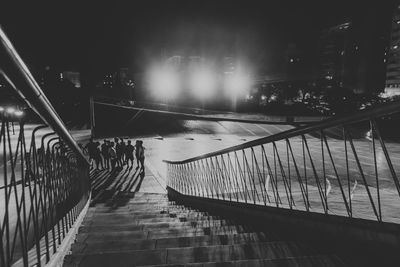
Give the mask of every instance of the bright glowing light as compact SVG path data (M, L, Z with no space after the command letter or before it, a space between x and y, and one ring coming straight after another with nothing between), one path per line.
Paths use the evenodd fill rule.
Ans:
M13 114L15 112L15 108L11 107L10 107L6 109L6 112L9 114Z
M225 83L225 87L228 92L237 95L246 93L250 88L251 84L251 81L249 76L241 73L235 73L231 75L226 75Z
M211 71L206 70L202 69L204 70L199 70L195 72L190 76L189 84L191 91L192 89L193 94L200 98L206 98L212 96L216 89L217 85L216 79Z
M19 117L23 116L24 114L24 112L19 110L18 110L14 112L15 115Z
M157 96L169 98L176 96L179 91L180 84L178 74L174 70L164 67L159 67L151 70L149 73L148 81L149 89L153 91Z
M4 107L1 107L0 105L0 112L3 112L4 111Z

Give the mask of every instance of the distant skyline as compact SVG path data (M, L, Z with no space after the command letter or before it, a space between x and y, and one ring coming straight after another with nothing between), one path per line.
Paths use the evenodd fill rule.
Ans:
M309 56L316 50L320 33L323 28L347 21L365 12L369 13L378 12L381 5L391 5L392 1L314 1L260 1L256 0L238 1L221 0L217 1L162 1L151 0L147 1L111 1L104 3L93 1L78 2L72 1L58 1L34 3L30 1L25 4L13 1L4 2L0 11L0 23L20 53L31 68L42 68L48 65L67 70L78 70L90 76L97 76L120 67L128 67L135 72L142 72L150 62L160 57L162 53L205 56L211 58L217 56L231 56L250 63L256 72L273 72L279 70L284 52L289 43L294 43Z

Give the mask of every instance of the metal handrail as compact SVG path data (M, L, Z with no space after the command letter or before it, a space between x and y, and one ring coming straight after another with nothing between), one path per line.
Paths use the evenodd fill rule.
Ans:
M300 127L217 151L180 161L163 160L167 165L167 186L183 195L239 202L319 213L386 222L400 223L400 217L398 210L400 199L399 162L394 160L399 158L400 143L391 142L389 146L382 135L380 126L391 127L385 120L388 116L399 120L400 102L392 102L367 110L359 111L347 116L331 118L312 125ZM353 136L354 131L365 136L363 140ZM331 134L336 138L329 138ZM364 131L368 131L366 137Z
M73 138L49 101L32 75L28 68L19 55L9 39L0 25L0 56L2 64L7 67L1 67L1 72L12 87L23 99L41 118L44 121L51 127L74 152L85 162L89 164L87 159Z
M33 128L30 135L25 132L26 125L23 119L18 120L19 129L11 134L10 125L15 122L15 116L1 111L0 134L0 157L3 171L0 175L0 207L2 211L0 215L0 266L45 266L68 241L67 236L90 199L91 186L89 177L90 171L89 162L42 91L30 72L3 31L0 26L0 73L12 87L42 120L44 124ZM38 134L39 129L42 133Z
M400 111L400 101L396 101L369 109L358 111L350 115L344 115L330 118L314 124L298 127L269 136L257 139L224 149L179 161L175 161L163 160L163 162L170 164L180 164L192 162L203 159L249 148L259 145L278 141L293 137L302 135L339 125L347 125L370 119L392 114Z

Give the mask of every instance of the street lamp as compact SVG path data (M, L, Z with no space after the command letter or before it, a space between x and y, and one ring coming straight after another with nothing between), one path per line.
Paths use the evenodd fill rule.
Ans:
M232 98L233 109L236 110L237 100L238 96L245 94L250 88L251 84L251 80L249 76L241 72L234 72L236 73L232 73L226 74L225 78L224 85L226 91Z
M203 69L199 69L191 74L190 76L189 85L190 89L195 96L201 100L202 108L204 111L204 101L209 98L213 96L216 90L217 84L217 80L215 76L211 71L212 70Z
M163 99L166 103L168 109L168 100L173 98L177 96L180 90L180 82L178 72L168 67L164 66L159 66L161 67L152 68L148 74L148 81L149 89L154 93L156 97Z
M23 111L18 110L14 112L14 115L20 118L21 117L25 114L24 113Z
M11 118L11 123L12 127L13 135L15 135L15 132L14 119L17 118L19 119L23 117L24 113L24 112L13 107L9 107L5 108L4 107L0 107L0 112L1 112L3 116L5 112L6 118Z
M11 115L14 114L15 110L16 112L15 108L11 107L8 107L6 110L7 114Z

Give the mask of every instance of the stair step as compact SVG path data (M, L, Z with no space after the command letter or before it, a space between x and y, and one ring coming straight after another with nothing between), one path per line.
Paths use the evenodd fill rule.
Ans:
M278 241L278 238L272 234L251 232L249 233L230 234L222 235L208 235L189 237L165 238L157 239L156 248L162 248L185 247L195 247L215 245L228 245L248 243Z
M139 223L137 222L148 223L165 222L174 221L179 222L196 220L197 221L207 221L220 220L217 218L213 218L201 216L201 217L196 216L192 216L181 214L154 214L140 215L136 215L129 213L124 214L107 214L99 215L88 217L83 220L82 224L86 225L89 224L93 225L116 224L121 222L128 223Z
M283 259L266 259L246 260L219 262L195 263L184 264L185 267L245 267L262 267L266 266L271 267L317 267L340 267L345 265L338 257L329 255L317 255L313 256L292 257ZM182 266L184 265L168 264L162 265L151 265L148 267L165 267Z
M86 232L98 232L113 231L111 232L120 231L127 231L131 230L133 231L137 230L150 229L180 228L185 227L199 228L229 226L234 224L224 220L219 220L205 221L207 220L199 221L178 221L174 218L165 218L164 222L153 222L139 221L131 223L118 223L110 224L106 223L102 224L93 224L90 222L83 222L81 228L80 226L79 232L85 233Z
M76 237L75 243L71 247L72 254L65 257L64 266L194 266L251 266L343 266L342 262L335 256L325 255L326 252L296 241L287 241L273 232L259 232L258 228L243 224L239 220L226 219L196 209L192 209L169 200L166 194L148 193L130 193L125 196L118 196L104 203L98 203L89 209Z
M64 267L87 266L105 267L114 266L127 266L127 267L144 265L158 265L166 263L167 251L165 250L140 250L132 252L116 252L108 253L88 254L90 255L82 254L77 254L67 255L64 259Z
M75 253L79 254L85 253L108 252L119 252L133 250L152 250L156 249L156 244L157 240L140 240L142 239L136 240L133 239L129 240L122 240L116 239L118 240L108 240L106 243L102 240L98 242L93 241L89 243L83 242L76 242L71 245L71 251L74 255Z
M173 213L190 214L205 215L205 213L200 213L195 211L189 210L185 210L172 208L166 209L162 208L158 208L152 207L154 208L141 209L143 210L126 208L122 209L102 209L94 211L89 211L87 214L88 217L96 215L109 214L120 214L129 213L137 215L151 214L158 215L158 214Z
M278 241L279 239L275 236L271 234L259 233L244 233L240 234L228 235L200 236L190 237L166 238L145 240L110 240L105 244L101 239L99 242L93 241L89 243L83 242L77 242L73 244L71 249L73 253L87 253L100 252L133 250L154 249L160 249L180 247L196 247L216 245L229 245L262 242Z
M269 242L265 243L260 243L214 246L173 248L150 250L139 250L120 252L112 252L75 254L66 256L64 266L131 266L150 265L173 264L220 262L226 262L242 260L257 259L283 259L291 257L308 256L312 256L311 251L300 249L296 244L288 242Z
M150 230L149 229L141 231L142 230L130 231L117 231L113 232L109 231L105 232L95 232L81 233L77 235L76 240L79 242L89 242L93 240L107 242L108 240L112 240L149 239L171 238L174 237L189 237L207 235L218 235L231 234L248 233L253 232L252 229L247 229L242 226L225 226L221 227L211 227L199 228L183 227L179 228Z
M159 229L154 231L150 230L148 232L148 239L154 239L170 237L194 236L203 235L210 235L231 234L235 234L249 232L253 232L253 229L247 229L242 226L224 226L220 227L216 227L194 228L189 227L181 228L173 229L175 228L169 229Z
M142 221L143 223L170 222L174 221L185 222L200 222L204 223L223 220L232 224L237 223L235 220L225 220L220 217L200 216L196 214L174 213L159 213L139 214L134 214L127 212L129 213L107 214L106 213L102 214L89 216L84 218L83 224L101 224L101 222L106 222L108 226L109 223L118 219L127 219L137 221Z

